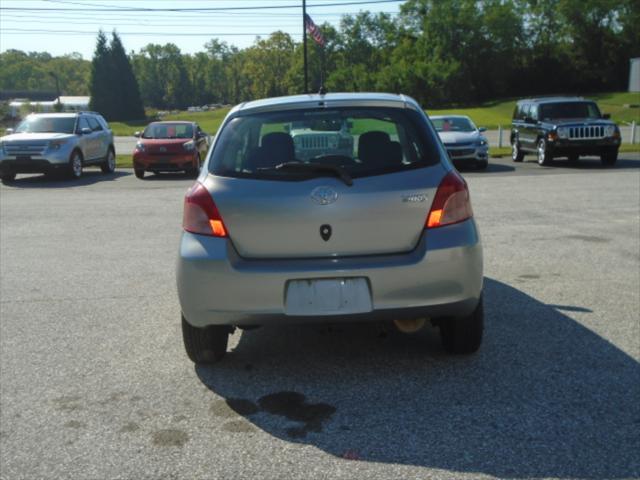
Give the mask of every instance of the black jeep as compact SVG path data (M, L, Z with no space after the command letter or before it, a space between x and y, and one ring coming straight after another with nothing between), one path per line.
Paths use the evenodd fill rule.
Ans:
M579 97L530 98L518 101L513 114L511 135L512 159L516 162L522 162L525 152L536 152L538 163L546 166L556 157L567 157L570 162L577 162L581 155L599 155L603 165L610 166L615 164L621 140L619 128L610 120L608 114L602 114L595 102Z

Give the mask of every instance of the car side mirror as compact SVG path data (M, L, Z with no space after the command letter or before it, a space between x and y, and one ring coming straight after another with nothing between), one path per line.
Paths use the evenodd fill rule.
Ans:
M487 128L485 127L479 127L478 130L479 132L483 132L487 131Z
M7 128L5 131L6 134L9 135L14 133L14 129L12 128Z
M83 127L85 128L82 128L80 133L84 135L90 134L92 133L92 129L87 127Z
M612 116L608 113L604 113L602 116L603 119L610 119L611 117Z
M141 132L139 131L135 131L133 135L135 137L139 137L141 136Z

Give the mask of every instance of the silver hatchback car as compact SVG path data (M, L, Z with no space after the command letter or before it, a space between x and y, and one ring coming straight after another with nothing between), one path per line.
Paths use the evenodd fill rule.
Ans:
M290 96L243 103L231 110L221 126L198 179L185 196L182 237L177 268L177 284L182 313L182 328L187 355L196 363L213 363L224 356L229 334L237 327L296 322L391 321L402 331L416 331L428 320L439 328L445 349L452 353L472 353L480 347L483 330L483 270L482 249L466 182L454 169L428 117L413 99L400 95L362 93ZM306 141L296 144L291 135L292 127L305 129ZM313 157L301 151L306 146L314 152Z

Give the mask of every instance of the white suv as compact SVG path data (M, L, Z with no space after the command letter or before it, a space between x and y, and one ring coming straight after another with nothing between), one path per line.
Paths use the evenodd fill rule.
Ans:
M115 150L113 142L113 134L104 118L99 114L92 112L74 113L32 114L26 117L15 130L9 128L6 135L0 138L0 179L5 183L14 180L17 173L46 173L63 170L72 178L81 177L84 165L99 165L104 173L112 173L115 169Z

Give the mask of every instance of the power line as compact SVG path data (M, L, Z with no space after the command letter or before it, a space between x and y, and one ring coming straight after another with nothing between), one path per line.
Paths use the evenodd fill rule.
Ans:
M204 12L201 14L191 14L181 15L179 19L185 21L192 19L197 20L219 20L226 21L232 18L236 20L251 19L263 19L267 17L275 19L280 18L290 20L301 16L295 13L277 13L263 12L259 13L241 12ZM85 13L78 11L74 13L52 12L52 14L19 12L11 12L3 13L0 18L0 22L7 22L7 20L18 19L27 19L60 20L66 21L70 19L87 20L95 19L96 15L92 13ZM147 21L171 21L177 19L174 15L162 13L144 18L138 18L118 13L102 13L99 18L104 21L113 21L115 22L123 20L127 21L135 19L136 23ZM360 11L347 11L338 13L314 13L314 17L324 18L339 17L350 15L356 15ZM399 13L396 11L380 11L375 13L381 13L393 15Z
M214 7L200 8L141 8L129 7L125 8L121 7L85 8L84 11L101 12L203 12L226 11L249 10L260 10L283 9L300 8L296 5L263 5L261 6ZM307 6L309 7L323 7L346 6L375 4L394 3L398 3L406 0L368 0L364 1L355 1L335 3L320 3ZM67 11L77 11L77 8L55 7L51 8L31 7L0 7L0 10L9 11L37 11L44 12Z
M83 21L83 26L99 26L104 25L127 26L152 27L181 27L204 28L210 28L214 29L223 27L234 28L255 28L259 25L246 23L244 24L220 23L214 24L174 23L159 23L155 22L149 23L145 21L122 21L114 22L95 20L97 21ZM297 27L299 23L271 23L267 25L263 22L260 27L277 29L286 28ZM58 19L46 21L47 25L68 25L68 20ZM0 32L6 29L0 26Z
M262 33L243 33L233 32L229 33L209 32L196 32L180 33L158 32L123 32L117 31L118 35L123 36L166 36L196 37L200 36L213 37L236 36L263 36L267 37L276 32ZM88 35L95 36L97 32L93 31L69 30L26 29L16 29L10 28L8 29L0 29L3 34L26 34L41 33L67 35ZM294 38L303 34L287 34Z

